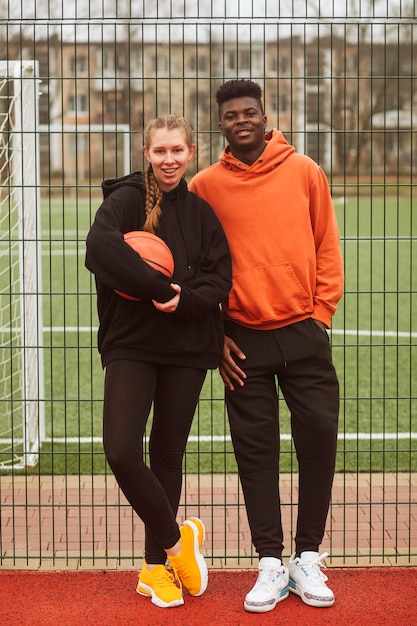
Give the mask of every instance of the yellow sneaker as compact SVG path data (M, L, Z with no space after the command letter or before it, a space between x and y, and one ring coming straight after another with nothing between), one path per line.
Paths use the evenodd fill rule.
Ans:
M181 535L182 547L180 554L174 557L169 557L171 566L177 573L182 583L192 596L201 596L206 591L208 580L208 575L207 566L203 556L200 551L205 535L205 530L203 522L197 518L191 518L186 520L180 530Z
M149 571L145 563L140 574L136 590L140 594L146 596L150 596L152 603L159 607L168 608L179 606L184 603L182 592L181 584L178 580L180 586L177 587L175 575L168 571L164 565L157 565Z

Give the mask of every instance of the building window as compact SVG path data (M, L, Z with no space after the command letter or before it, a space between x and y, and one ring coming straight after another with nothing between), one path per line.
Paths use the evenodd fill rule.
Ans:
M77 54L70 57L70 70L73 75L85 74L88 70L87 63L87 58L85 55L81 55Z
M256 50L252 48L245 48L237 47L239 48L227 51L226 56L226 62L227 70L237 72L240 74L261 73L263 70L263 55L260 50Z
M279 53L279 50L278 53L271 56L269 61L270 65L270 71L274 74L281 76L286 76L290 75L290 61L288 56Z
M84 114L88 112L88 100L86 94L78 94L76 95L70 95L68 101L68 112L75 114Z
M272 93L270 100L270 107L271 113L277 113L281 114L285 113L289 111L289 98L287 93L283 91L279 91L278 93Z
M100 68L104 75L108 77L116 75L117 71L125 71L128 66L128 58L125 45L121 44L115 47L104 48L97 51L97 68Z
M188 67L189 71L193 73L193 74L197 73L199 74L206 73L208 68L208 60L206 56L197 56L193 55L189 57Z
M167 75L169 71L169 64L167 55L159 54L158 55L153 57L153 64L155 73L160 76L161 75Z

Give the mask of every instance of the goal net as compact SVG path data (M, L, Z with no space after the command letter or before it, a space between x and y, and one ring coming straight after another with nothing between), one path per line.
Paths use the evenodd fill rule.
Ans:
M40 216L38 118L39 81L36 61L0 61L0 386L0 469L23 468L37 465L40 444L44 438L43 343Z

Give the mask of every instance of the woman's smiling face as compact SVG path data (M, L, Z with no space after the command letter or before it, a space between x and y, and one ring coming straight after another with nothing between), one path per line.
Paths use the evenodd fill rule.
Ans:
M144 147L144 152L147 159L151 165L157 182L162 191L169 192L177 187L187 168L188 163L194 154L195 147L194 143L191 147L187 144L185 133L182 129L178 128L169 129L165 128L151 130L151 139L149 147Z

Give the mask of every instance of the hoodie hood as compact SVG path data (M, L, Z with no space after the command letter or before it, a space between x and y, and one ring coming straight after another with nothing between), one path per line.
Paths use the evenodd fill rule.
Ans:
M121 187L130 186L142 191L146 191L145 176L144 172L138 171L121 177L108 179L104 180L101 185L104 199L108 197L113 191ZM188 189L186 181L183 177L176 188L168 192L163 192L163 198L169 202L178 201L186 196Z
M190 257L184 230L181 207L181 203L185 201L188 192L188 188L186 180L182 178L176 188L168 192L163 192L162 203L162 213L161 220L163 220L164 210L174 211L177 217L180 227L180 231L183 241L183 245L186 252L187 262L187 267L190 268ZM135 172L118 178L107 179L102 182L102 190L104 199L108 198L115 190L129 186L137 189L145 193L146 187L144 173L140 171ZM162 236L158 228L157 236Z
M172 190L167 192L163 191L163 199L169 202L178 202L184 199L188 192L188 188L186 180L182 177L177 187Z
M265 134L266 147L262 153L256 161L250 165L244 163L238 160L232 153L228 144L225 148L220 158L221 164L228 169L241 172L250 171L251 174L261 174L269 172L274 169L284 161L289 156L295 151L295 148L288 143L281 132L276 129L274 129Z
M128 185L136 188L141 190L145 190L145 183L144 176L143 172L137 171L121 177L109 179L104 180L101 185L104 199L108 197L115 189Z

